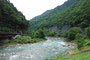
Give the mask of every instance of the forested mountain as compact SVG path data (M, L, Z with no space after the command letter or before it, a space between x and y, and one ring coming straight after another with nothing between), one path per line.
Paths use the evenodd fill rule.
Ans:
M0 31L9 32L24 32L22 31L27 30L29 24L27 20L25 19L24 15L15 8L12 3L9 2L9 0L0 0Z
M51 10L49 10L38 16L30 20L30 29L34 30L38 29L42 27L47 28L57 25L60 30L62 27L62 26L67 25L68 25L72 27L74 27L75 26L84 28L89 26L90 22L90 0L69 0L67 1L62 5L55 8Z

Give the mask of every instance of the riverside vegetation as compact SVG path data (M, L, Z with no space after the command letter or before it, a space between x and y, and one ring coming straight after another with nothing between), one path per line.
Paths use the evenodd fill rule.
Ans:
M33 35L29 36L21 36L14 38L16 39L12 39L7 43L10 44L17 44L17 43L21 44L34 43L46 40L45 37L45 33L44 35L43 29L42 31L41 29L37 31L31 34Z

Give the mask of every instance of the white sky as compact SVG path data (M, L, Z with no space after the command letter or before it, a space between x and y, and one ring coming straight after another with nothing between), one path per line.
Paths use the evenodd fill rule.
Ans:
M57 6L62 4L66 1L68 0L10 0L10 2L14 4L15 7L25 15L26 19L30 20L32 18L36 16L41 14L47 10L55 8Z

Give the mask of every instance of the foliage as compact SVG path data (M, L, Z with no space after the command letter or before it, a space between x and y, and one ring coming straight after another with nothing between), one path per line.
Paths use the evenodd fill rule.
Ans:
M87 36L90 40L90 27L87 27L85 30Z
M16 38L9 41L11 42L8 43L15 43L13 44L18 43L23 44L30 43L34 43L39 42L45 40L43 39L37 38L33 38L33 39L29 36L20 36Z
M81 33L81 28L77 27L74 27L70 29L71 30L66 31L65 36L67 38L71 41L75 39L75 36L79 33Z
M75 37L75 41L78 45L82 40L81 40L84 36L82 34L78 33Z
M75 38L75 41L78 45L79 50L81 47L82 47L90 45L90 36L89 31L90 33L90 27L89 27L85 29L86 33L86 36L81 35L83 34L78 33ZM87 37L88 37L88 38L87 39Z
M63 35L61 31L60 30L57 34L58 37L62 37Z
M25 18L23 14L16 9L16 7L14 7L14 5L8 1L6 0L0 0L0 31L9 32L20 32L18 33L23 32L28 29L29 24L27 20Z
M50 30L44 30L45 37L46 36L52 36L52 37L56 35L54 31Z
M90 45L90 40L86 37L79 33L76 35L75 41L77 44L79 49L82 47Z
M31 37L34 38L45 38L45 37L44 33L42 29L39 30L35 32L36 31L33 32Z

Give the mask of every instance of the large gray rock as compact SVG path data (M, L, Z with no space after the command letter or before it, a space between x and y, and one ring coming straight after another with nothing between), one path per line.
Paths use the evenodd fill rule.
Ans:
M61 29L62 34L63 33L70 29L71 27L68 25L64 25Z
M15 35L17 36L13 37L14 40L16 38L22 35Z

